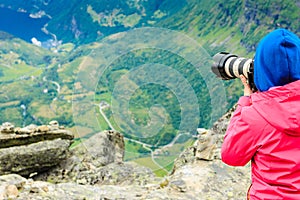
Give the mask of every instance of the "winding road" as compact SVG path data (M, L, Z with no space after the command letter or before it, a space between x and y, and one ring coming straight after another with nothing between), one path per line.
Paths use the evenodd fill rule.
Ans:
M140 141L129 138L124 137L126 140L142 145L143 147L144 148L151 152L151 158L152 162L156 165L162 170L163 170L167 173L169 173L165 168L155 161L154 152L154 151L150 148L154 146L141 142ZM103 109L109 107L109 104L106 102L102 102L100 103L95 105L99 107L99 111L100 113L103 117L110 128L111 130L115 130L111 123L110 123L109 119L108 119L103 111Z
M56 89L58 93L60 93L61 87L59 83L55 81L51 81L47 80L46 76L44 76L43 79L44 82L48 82L47 81L55 85L56 85L57 89Z

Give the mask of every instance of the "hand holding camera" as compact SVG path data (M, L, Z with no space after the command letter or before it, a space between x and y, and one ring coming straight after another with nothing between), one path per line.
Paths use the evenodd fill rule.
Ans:
M217 77L221 78L224 80L228 80L237 78L241 78L241 80L245 88L244 89L244 96L248 96L253 92L257 91L253 80L254 70L253 59L242 58L232 54L224 52L221 52L216 54L213 58L214 62L211 68L213 72L217 75Z
M250 86L245 76L244 75L240 75L240 80L241 78L242 83L244 86L244 96L250 96L253 92L253 91Z

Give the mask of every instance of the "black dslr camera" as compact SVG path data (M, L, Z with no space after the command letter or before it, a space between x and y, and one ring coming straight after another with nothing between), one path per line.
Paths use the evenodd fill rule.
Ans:
M224 80L239 78L240 75L244 75L247 79L252 91L257 91L257 90L254 83L254 64L253 59L250 59L239 57L236 55L224 52L221 52L216 54L213 58L214 62L212 66L211 67L212 71L217 75L217 77L221 78Z

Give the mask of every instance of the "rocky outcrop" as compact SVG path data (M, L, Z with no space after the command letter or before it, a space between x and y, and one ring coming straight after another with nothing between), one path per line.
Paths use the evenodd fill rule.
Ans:
M27 177L34 173L45 171L58 164L62 161L67 158L69 146L71 145L74 136L70 131L66 130L62 127L59 127L57 121L53 121L48 125L41 126L31 125L24 128L15 128L11 123L4 123L0 128L0 175L15 173Z
M155 179L155 177L151 170L145 167L129 162L123 163L125 148L123 135L115 131L104 131L94 135L74 148L70 150L70 154L69 158L65 160L55 167L34 177L35 180L45 181L49 181L53 183L72 182L84 185L102 185L106 184L113 185L126 185L131 184L144 185L151 179Z
M34 181L31 179L25 179L18 175L7 175L0 177L0 199L32 200L75 200L79 200L83 199L88 200L95 200L104 199L111 200L122 199L126 200L149 199L160 199L156 193L152 185L148 185L143 187L138 187L131 184L123 186L115 185L103 185L99 186L83 185L77 184L72 182L55 184L47 182L38 181ZM166 193L162 196L167 199Z
M212 161L221 159L221 153L220 153L224 135L225 133L233 112L237 106L235 106L231 109L223 116L216 122L214 124L212 128L208 130L201 128L197 129L198 133L198 138L194 144L186 149L175 161L174 166L174 172L178 168L187 164L187 163L191 163L199 160Z
M45 172L27 179L15 174L0 176L0 197L24 200L28 199L32 200L47 199L82 199L91 200L108 199L113 200L117 199L144 200L163 200L167 199L178 200L188 199L197 200L244 200L250 183L250 173L249 164L245 167L231 167L224 164L220 159L220 149L223 139L225 131L231 116L231 112L222 117L219 121L215 123L213 128L209 130L199 129L199 137L193 146L186 149L175 162L174 170L168 176L161 178L156 177L149 169L130 162L123 162L124 150L124 143L123 136L119 133L115 131L106 131L96 134L75 148L70 150L69 157L56 166Z
M193 198L190 199L208 200L212 199L229 200L229 199L236 200L242 200L246 199L246 194L251 182L250 171L250 166L249 164L244 167L232 167L225 164L221 161L220 153L224 135L235 107L218 120L210 130L202 129L198 129L198 140L190 147L185 150L174 163L174 168L172 173L169 177L169 187L181 191Z
M115 131L104 131L94 135L74 148L70 149L67 158L54 167L45 172L39 173L27 179L15 174L0 176L0 197L7 198L20 199L24 200L28 199L32 200L39 199L85 199L89 200L98 199L139 199L149 192L160 187L161 178L156 177L150 169L131 162L123 162L125 149L123 136L119 133ZM11 188L14 188L13 193Z

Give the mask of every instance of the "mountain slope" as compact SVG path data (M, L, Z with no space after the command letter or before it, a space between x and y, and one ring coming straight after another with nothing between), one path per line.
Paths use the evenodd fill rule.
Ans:
M1 0L0 3L6 7L10 7L16 10L21 9L31 13L43 12L52 18L47 26L48 31L56 34L58 39L64 42L72 42L78 44L91 42L100 37L101 38L113 33L124 31L134 27L138 27L143 25L147 25L154 22L163 16L156 12L163 0L153 0L149 1L141 0L134 1L128 0L116 0L112 1L106 0L100 0L96 1L92 0L71 0L67 2L60 0L54 0L46 2L43 0L33 0L24 2L16 0L10 1ZM149 18L152 22L148 23Z
M104 0L70 0L67 4L61 0L53 0L49 1L39 0L24 1L14 0L10 1L0 0L0 3L5 7L9 7L15 10L25 10L30 13L35 13L43 11L52 17L47 27L49 31L56 34L58 39L64 42L72 42L78 44L88 43L111 34L128 30L135 27L142 27L149 26L169 28L190 34L196 38L201 37L208 39L215 35L218 36L223 33L227 36L238 34L242 44L250 51L254 50L255 46L261 37L267 32L275 28L280 27L288 28L299 34L299 19L300 4L299 0L270 0L266 1L262 0L241 0L233 1L213 0L209 1L205 0L181 0L175 2L171 0L153 0L149 1L143 0L116 0L112 1Z

